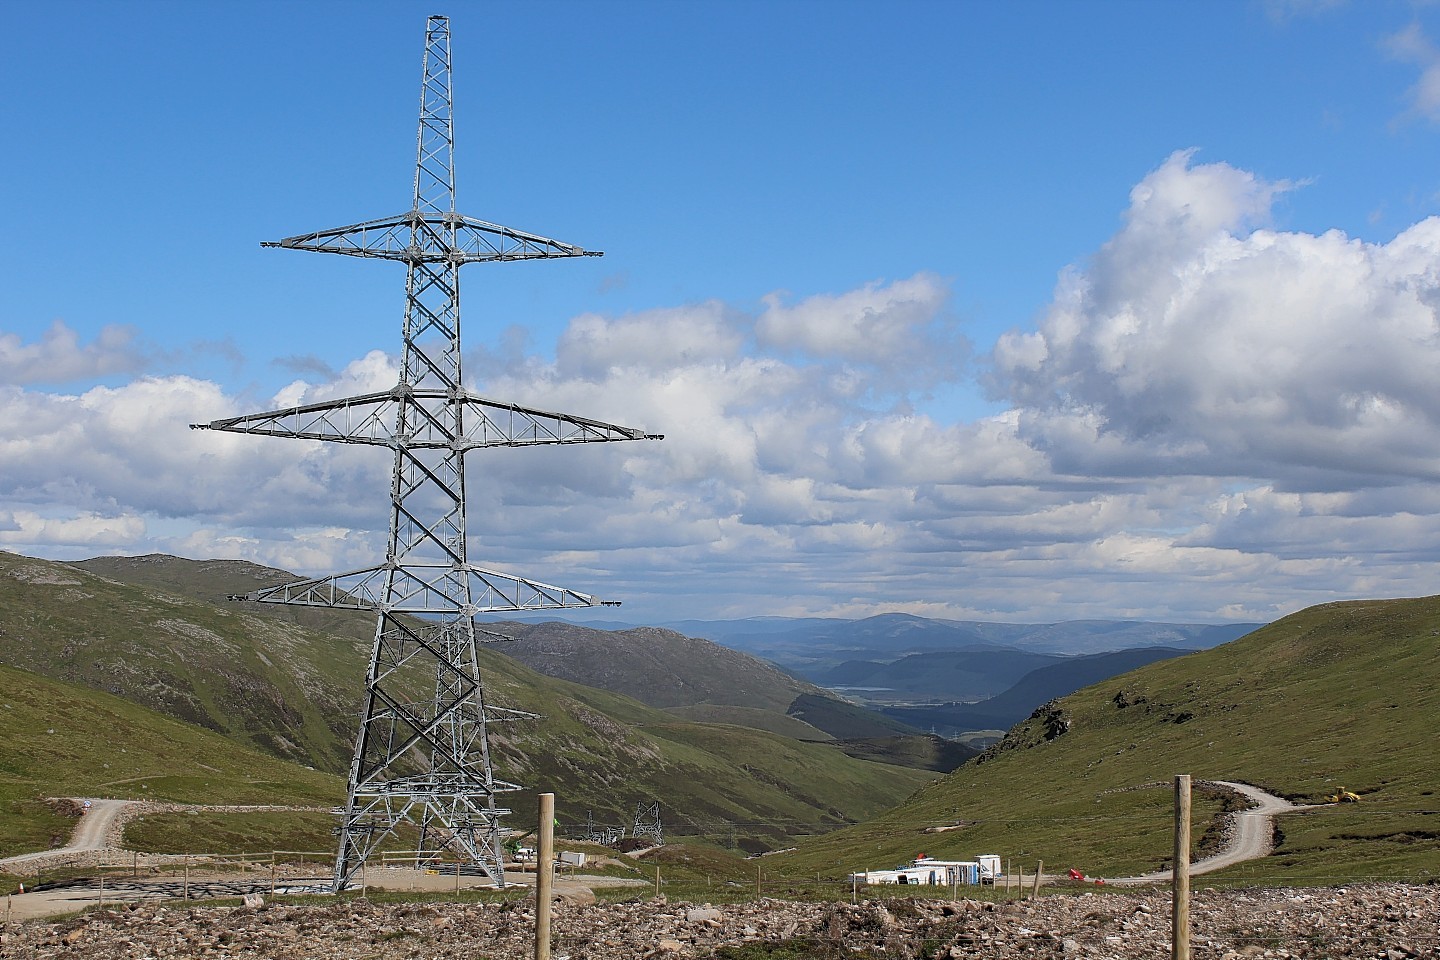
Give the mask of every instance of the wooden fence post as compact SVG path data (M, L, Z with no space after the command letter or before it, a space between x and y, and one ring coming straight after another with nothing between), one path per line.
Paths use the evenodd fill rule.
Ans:
M539 794L539 832L537 848L536 881L536 919L535 960L551 960L551 919L554 848L554 793Z
M1040 888L1043 874L1043 861L1037 861L1037 870L1034 878L1034 882L1032 892L1032 899L1038 898Z
M1190 775L1175 775L1175 810L1174 851L1172 865L1173 895L1172 922L1172 960L1190 960L1190 902L1189 880L1190 876L1191 780Z

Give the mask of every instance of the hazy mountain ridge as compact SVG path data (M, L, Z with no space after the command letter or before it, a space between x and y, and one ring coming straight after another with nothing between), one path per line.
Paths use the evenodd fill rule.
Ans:
M908 654L963 651L974 647L1007 647L1038 654L1081 655L1138 647L1169 646L1198 649L1211 647L1251 632L1263 624L1253 623L1207 624L1125 620L1083 620L1048 623L1011 623L933 619L904 614L884 614L858 620L802 619L779 621L773 619L666 622L666 626L758 655L809 678L812 670L828 669L847 659L896 660Z
M878 699L882 690L893 696L943 698L954 701L986 699L1012 687L1032 671L1073 659L1003 647L984 646L962 651L911 653L888 663L876 661L848 661L819 675L827 687L864 687L876 691L869 696Z
M947 736L969 731L1006 729L1023 720L1039 705L1156 661L1185 655L1187 651L1162 648L1140 648L1086 656L1063 658L1030 671L1001 693L977 702L949 702L932 706L882 707L880 712L921 729L930 729Z

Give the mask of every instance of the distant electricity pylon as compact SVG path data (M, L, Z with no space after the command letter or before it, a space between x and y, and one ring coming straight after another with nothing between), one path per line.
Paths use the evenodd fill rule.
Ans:
M659 801L638 801L636 808L632 832L632 837L649 839L658 845L664 844L663 831L660 816L660 806Z
M486 704L477 657L477 643L508 638L476 627L476 614L590 606L605 602L584 594L476 566L467 559L465 453L481 448L662 439L628 427L481 398L468 390L462 381L459 267L471 263L601 255L566 243L458 215L455 209L449 19L435 15L427 20L413 208L399 215L283 239L268 246L400 261L407 267L402 359L398 383L388 391L214 421L196 428L378 446L393 450L388 548L383 564L266 589L236 598L268 603L371 610L378 613L333 880L336 893L348 887L364 862L402 822L417 824L422 859L436 858L443 848L505 885L499 818L510 812L496 805L496 794L520 787L494 778L487 725L518 714Z

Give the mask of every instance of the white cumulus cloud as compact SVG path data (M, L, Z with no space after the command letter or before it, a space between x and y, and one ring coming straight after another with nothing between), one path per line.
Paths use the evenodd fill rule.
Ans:
M1174 155L1135 189L1125 226L1084 268L1067 271L1038 330L1002 336L993 355L1000 388L1022 409L1022 433L1066 473L1194 474L1274 478L1281 486L1307 487L1368 482L1367 477L1426 478L1440 476L1440 454L1432 440L1440 403L1430 384L1440 351L1434 307L1440 300L1440 218L1423 220L1386 244L1367 243L1333 231L1318 236L1249 226L1266 218L1269 203L1281 188L1222 164L1194 165L1184 153Z
M1179 151L1134 186L1120 230L1088 259L1066 269L1036 327L1003 335L987 358L990 390L1005 410L976 420L947 412L925 393L940 385L969 388L968 346L949 310L949 283L930 273L800 298L772 293L753 308L713 301L610 316L577 316L549 353L512 330L496 354L476 354L474 388L485 396L665 433L664 441L476 451L466 460L473 561L626 602L626 619L819 614L853 616L892 610L961 618L1042 619L1131 616L1173 619L1268 619L1323 599L1432 592L1440 531L1440 403L1429 386L1440 358L1440 219L1425 219L1386 241L1276 230L1270 210L1293 185ZM257 404L197 378L155 377L71 392L0 386L0 545L62 558L121 551L240 557L312 574L354 569L383 557L391 461L389 450L188 430L189 423L392 387L398 376L397 357L375 350L332 374L318 368Z

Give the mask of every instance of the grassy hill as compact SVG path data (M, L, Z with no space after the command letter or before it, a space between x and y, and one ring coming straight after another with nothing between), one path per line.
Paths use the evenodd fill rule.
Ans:
M1272 858L1224 871L1219 882L1262 878L1335 883L1365 877L1432 878L1440 874L1440 724L1440 598L1345 602L1307 609L1218 648L1160 662L1078 691L1014 727L996 747L872 822L805 843L798 853L772 860L804 875L886 865L924 852L940 858L992 853L1059 870L1074 866L1092 875L1117 876L1165 865L1171 845L1171 779L1174 774L1247 781L1297 801L1316 802L1343 785L1363 796L1358 805L1330 805L1283 818L1281 843ZM1219 797L1201 795L1195 809L1197 839L1220 808Z
M897 755L909 755L905 765L938 772L950 772L981 752L959 742L934 735L910 736L870 737L836 741L834 745L850 756L865 759L883 759L891 763Z
M0 815L0 856L48 848L53 834L68 836L72 824L40 802L42 797L97 796L195 803L254 803L327 806L343 802L345 788L342 779L286 762L236 743L215 732L159 715L121 698L0 665Z
M672 630L644 627L618 631L603 631L557 621L537 623L500 622L494 625L495 630L516 637L516 641L495 648L543 674L617 692L659 708L690 707L705 704L726 705L773 711L782 715L795 698L804 693L820 693L817 687L794 678L762 660L703 639L687 637Z
M0 552L0 663L115 694L163 714L204 727L276 756L339 774L347 769L368 641L315 630L275 616L264 616L262 606L189 601L181 592L168 592L98 576L83 569ZM239 589L253 589L250 573L265 569L243 564ZM158 570L171 565L139 559L137 568Z
M535 624L501 622L495 629L518 638L493 648L544 674L621 693L685 719L746 726L801 740L827 741L866 738L863 743L834 745L850 756L933 771L950 771L975 751L939 743L874 710L852 704L812 684L797 679L765 661L704 639L688 637L673 630L647 627L607 631L554 621Z
M923 736L921 731L901 721L827 695L806 694L796 698L789 708L790 716L822 730L839 740L903 736Z
M313 628L326 622L278 607L214 603L205 598L253 588L285 574L246 564L155 558L91 561L82 568L0 553L0 662L110 693L269 753L339 773L349 759L371 630L356 617L320 612L339 633ZM531 820L536 791L557 792L562 824L583 823L588 809L598 822L625 823L640 799L660 799L668 832L729 832L730 822L761 842L830 828L878 813L932 778L929 773L855 759L821 743L803 743L772 732L684 720L615 693L543 676L488 647L480 652L490 702L543 715L543 719L498 725L491 739L498 775L531 789L506 798L518 815Z

